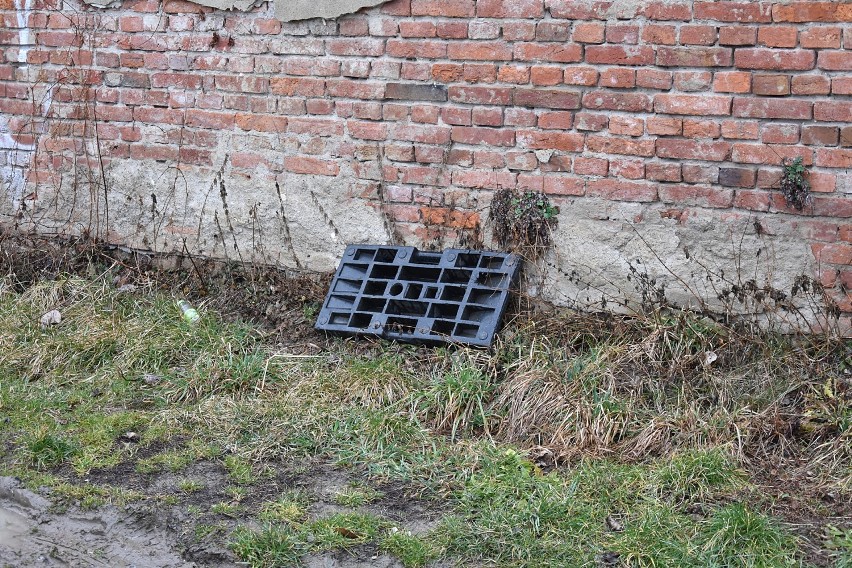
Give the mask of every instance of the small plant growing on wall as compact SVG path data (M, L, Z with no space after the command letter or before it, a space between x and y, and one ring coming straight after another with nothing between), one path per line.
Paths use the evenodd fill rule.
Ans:
M554 206L545 194L531 191L521 192L508 189L504 189L497 192L492 199L489 217L494 229L494 239L501 248L518 252L532 260L536 259L551 245L551 232L557 223L558 207Z
M806 177L807 172L806 168L803 164L801 157L797 157L792 160L784 159L782 161L783 170L780 182L780 187L783 194L788 205L793 207L797 210L801 211L810 198L810 185Z

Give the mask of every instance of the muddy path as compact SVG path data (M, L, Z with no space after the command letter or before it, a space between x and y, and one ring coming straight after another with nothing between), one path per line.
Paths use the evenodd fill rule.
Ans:
M211 461L193 463L178 475L166 472L150 475L140 475L120 466L114 470L94 472L86 480L96 486L119 486L140 492L145 497L124 506L104 506L94 509L83 509L73 503L62 503L26 488L15 478L0 476L0 568L22 568L31 566L136 568L186 568L197 567L226 568L247 566L228 549L229 533L239 525L255 526L259 507L283 491L298 490L312 497L308 513L313 517L351 510L336 503L336 495L351 483L365 483L356 473L323 464L316 464L295 474L283 466L273 475L248 488L236 515L219 515L211 511L211 505L226 500L226 473L221 464ZM362 511L385 516L413 533L425 533L435 527L441 515L432 503L413 498L400 486L382 486L380 499L360 507ZM311 568L401 568L399 561L370 544L305 556L300 565ZM179 485L189 479L197 483L199 490L186 494L180 492Z
M20 486L13 478L0 478L0 567L19 567L31 566L145 568L190 568L199 564L184 560L174 533L162 517L145 512L136 507L117 508L109 507L91 511L72 509L55 513L49 500ZM217 566L236 566L231 563L221 563Z

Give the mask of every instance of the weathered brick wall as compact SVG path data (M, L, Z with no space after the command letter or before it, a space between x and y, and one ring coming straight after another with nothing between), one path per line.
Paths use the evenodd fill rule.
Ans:
M819 279L844 312L852 312L852 120L852 4L845 2L779 1L399 0L335 20L280 23L265 5L248 13L219 11L178 0L125 0L117 7L97 9L73 0L0 0L0 147L6 148L0 163L8 188L4 212L20 226L46 231L87 231L136 246L255 258L290 266L329 268L347 240L391 239L445 245L475 240L481 226L487 236L487 205L499 188L544 191L561 209L555 253L545 266L549 295L558 301L598 305L653 292L678 303L725 303L725 293L752 280L758 290L791 292L800 274ZM801 212L789 207L778 190L782 159L798 157L809 167L813 198ZM760 310L746 300L735 300L743 311Z

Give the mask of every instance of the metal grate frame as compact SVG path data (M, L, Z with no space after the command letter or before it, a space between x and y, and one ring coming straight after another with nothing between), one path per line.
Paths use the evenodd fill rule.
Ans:
M401 341L423 343L455 343L485 347L490 346L499 328L509 297L517 282L521 260L516 255L496 252L454 249L437 252L421 251L413 247L369 245L350 245L346 249L316 323L316 329L333 333L373 335Z

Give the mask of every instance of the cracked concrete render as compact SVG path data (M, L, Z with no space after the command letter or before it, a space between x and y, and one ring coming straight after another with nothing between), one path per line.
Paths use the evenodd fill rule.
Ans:
M274 16L284 22L312 19L316 18L331 19L344 15L353 13L363 8L376 6L389 0L274 0ZM244 11L248 10L262 3L265 0L192 0L197 4L218 9L228 10L233 9ZM116 5L121 0L83 0L88 4L98 7L106 7Z

